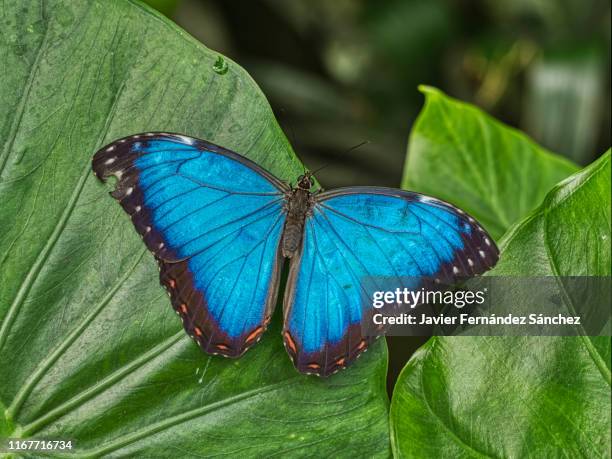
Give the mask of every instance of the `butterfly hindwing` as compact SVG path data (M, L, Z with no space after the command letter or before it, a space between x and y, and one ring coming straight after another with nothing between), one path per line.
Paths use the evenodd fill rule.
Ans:
M130 216L135 227L160 264L160 280L169 292L173 306L182 319L187 333L195 339L206 352L238 357L260 338L270 319L277 295L281 260L279 245L284 224L283 201L287 186L250 161L230 151L207 142L176 134L148 133L121 139L103 148L94 156L93 167L95 173L102 181L113 174L118 180L112 194Z
M285 296L285 316L284 333L285 345L299 371L325 376L347 366L368 347L373 337L364 335L363 321L371 320L373 310L369 291L363 285L367 279L385 278L387 285L402 286L406 279L447 283L459 278L480 274L494 265L498 257L497 247L483 228L471 217L447 203L415 193L383 188L357 187L330 191L318 195L311 215L307 217L301 254L292 260L288 286Z

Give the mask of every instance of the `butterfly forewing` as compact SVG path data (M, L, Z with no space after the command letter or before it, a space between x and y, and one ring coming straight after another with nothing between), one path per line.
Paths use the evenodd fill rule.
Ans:
M131 217L135 227L160 264L160 280L170 294L173 306L182 319L187 333L195 339L206 352L233 357L239 356L260 338L270 320L276 300L281 266L279 247L285 216L282 208L287 186L252 162L235 153L207 142L176 134L148 133L133 136L116 141L97 152L93 161L94 172L102 181L114 174L118 181L112 194Z

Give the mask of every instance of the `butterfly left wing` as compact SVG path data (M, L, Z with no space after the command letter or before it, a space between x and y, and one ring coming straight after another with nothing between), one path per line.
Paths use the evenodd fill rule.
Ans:
M498 259L497 247L485 230L471 217L448 203L416 193L386 188L357 187L334 190L317 195L312 215L307 217L301 253L292 260L284 302L285 318L283 334L286 347L298 371L326 376L350 364L365 350L374 338L363 334L362 321L371 319L373 309L368 291L363 284L365 279L386 278L385 285L393 284L400 288L407 278L448 283L458 278L480 274L492 267Z
M286 185L251 161L233 152L205 141L177 134L147 133L121 139L105 147L95 154L93 161L94 173L102 180L114 175L117 179L115 190L111 192L130 216L136 229L160 264L160 281L169 292L174 309L181 316L185 330L208 353L238 357L259 339L268 324L276 302L282 260L280 255L279 244L285 217L283 207Z

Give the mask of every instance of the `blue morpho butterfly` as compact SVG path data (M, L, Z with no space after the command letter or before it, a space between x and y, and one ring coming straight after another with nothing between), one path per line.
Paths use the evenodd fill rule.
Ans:
M361 323L369 318L374 308L363 301L361 279L377 275L388 278L416 277L448 283L458 278L480 274L495 265L499 253L492 239L475 220L451 204L413 192L379 187L352 187L311 193L314 183L311 172L300 176L293 188L247 158L209 142L176 134L147 133L119 139L95 153L92 169L102 181L113 174L118 180L113 193L160 264L160 280L169 292L174 309L180 315L187 333L208 353L237 358L260 339L270 321L277 298L283 258L291 259L284 301L283 342L298 371L326 376L350 364L366 349L374 337L364 335Z

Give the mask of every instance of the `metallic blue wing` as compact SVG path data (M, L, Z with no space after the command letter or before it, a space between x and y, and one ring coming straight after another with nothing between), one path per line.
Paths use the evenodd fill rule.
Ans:
M326 376L349 364L366 349L373 338L364 335L361 325L363 320L370 320L372 311L370 294L363 284L365 279L386 278L385 285L393 284L401 288L407 278L450 283L455 279L480 274L495 265L499 253L492 239L474 219L450 204L416 193L384 188L356 187L335 190L319 194L311 216L307 218L301 254L292 260L288 286L285 297L285 312L284 337L286 347L299 371Z
M237 358L260 338L271 317L277 296L281 260L279 245L285 218L283 204L287 186L254 163L235 153L204 141L176 134L148 133L121 139L103 148L94 156L93 167L95 174L103 180L112 175L118 178L115 190L111 193L131 217L135 227L160 264L160 280L170 294L173 306L182 319L186 330L206 352Z

